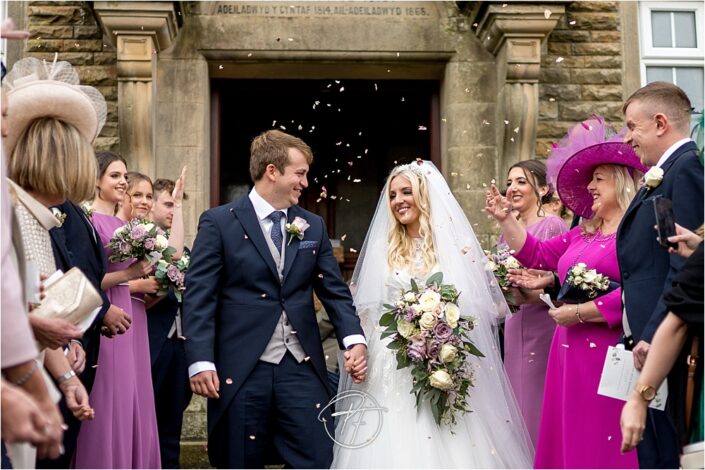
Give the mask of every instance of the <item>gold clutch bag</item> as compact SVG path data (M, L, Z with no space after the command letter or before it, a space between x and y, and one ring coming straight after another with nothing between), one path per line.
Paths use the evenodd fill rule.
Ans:
M103 303L102 299L98 292L81 270L73 267L57 280L49 285L44 291L45 297L38 307L32 310L31 314L46 318L62 318L75 325L83 331L88 328L99 311Z

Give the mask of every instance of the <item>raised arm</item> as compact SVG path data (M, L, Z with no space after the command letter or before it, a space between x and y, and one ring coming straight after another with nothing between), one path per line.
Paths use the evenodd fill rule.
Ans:
M171 230L169 240L169 245L177 251L172 255L174 260L180 259L183 254L185 236L184 231L184 221L182 205L185 185L186 171L187 167L184 166L179 177L175 180L175 186L172 195L174 202L174 209Z

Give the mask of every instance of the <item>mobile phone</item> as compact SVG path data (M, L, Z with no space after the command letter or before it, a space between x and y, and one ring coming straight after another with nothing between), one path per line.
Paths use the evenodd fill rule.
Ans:
M677 250L677 243L668 242L668 237L676 235L675 222L671 200L660 196L655 196L653 200L656 223L656 229L658 234L657 238L660 245L666 248L671 247Z

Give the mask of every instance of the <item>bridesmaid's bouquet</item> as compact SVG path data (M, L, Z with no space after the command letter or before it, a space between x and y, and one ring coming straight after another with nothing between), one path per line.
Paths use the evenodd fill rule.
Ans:
M190 257L184 253L180 259L175 261L169 262L164 259L160 259L156 265L155 277L160 287L158 294L165 295L171 287L178 301L181 302L183 293L185 290L185 275L190 263Z
M168 239L165 232L151 221L144 219L135 218L115 230L113 235L107 246L112 250L112 254L109 258L111 262L121 262L129 259L146 260L154 264L162 258L169 262L176 249L168 246Z
M567 303L580 303L590 301L619 287L620 285L614 281L610 281L609 277L599 273L594 269L588 269L585 263L580 262L570 268L558 294L557 300Z
M513 253L506 244L499 244L490 251L484 250L488 258L487 269L491 271L495 277L512 311L516 311L517 307L514 299L509 290L512 285L508 279L508 269L522 269L523 267L519 262L512 254Z
M415 395L418 409L424 400L429 402L435 422L455 425L457 412L469 412L468 403L469 390L473 385L473 372L468 360L470 355L485 357L469 339L469 333L474 327L474 318L461 318L457 300L460 294L453 284L442 284L443 274L439 272L430 276L424 287L419 287L412 278L410 291L402 291L398 300L392 305L385 304L386 311L378 322L384 329L381 338L391 337L392 341L386 347L396 352L397 369L409 368L413 379L412 391Z

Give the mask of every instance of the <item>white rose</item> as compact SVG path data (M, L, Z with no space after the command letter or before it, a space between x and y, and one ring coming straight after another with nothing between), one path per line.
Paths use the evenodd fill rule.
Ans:
M521 269L521 264L519 263L517 259L512 256L509 256L506 261L505 266L509 269Z
M160 259L157 264L161 267L168 267L169 265L170 264L165 261L166 260Z
M451 328L456 328L460 317L460 311L457 305L453 303L448 302L445 307L445 317L446 321Z
M151 232L154 228L155 227L153 223L146 223L148 224L143 224L143 228L144 227L146 231Z
M397 330L400 335L405 338L409 338L413 334L414 330L414 324L403 319L399 319L397 323Z
M412 292L408 292L404 295L403 300L409 303L417 301L416 300L416 295Z
M442 390L447 390L453 387L453 381L451 377L447 371L443 370L436 370L429 378L429 382L432 387Z
M451 362L456 358L457 354L457 348L450 344L444 344L441 348L440 353L439 351L439 356L442 362L446 363Z
M591 271L586 272L584 276L584 281L588 283L593 283L597 278L597 273L593 270L589 270Z
M125 233L126 233L126 226L123 225L115 229L114 233L113 234L113 238L117 238L121 235Z
M425 312L421 317L419 321L420 328L427 330L431 330L436 324L438 320L436 316L429 312Z
M493 272L496 271L497 267L496 263L494 261L490 260L488 260L487 264L487 268L491 271Z
M155 238L155 248L160 251L164 251L168 246L168 239L162 235L157 235Z
M421 308L424 312L429 312L433 311L440 301L441 297L439 293L432 291L425 291L419 299L419 303Z
M663 169L653 166L655 167L650 168L644 176L644 184L648 187L653 189L660 185L663 178L664 173Z

